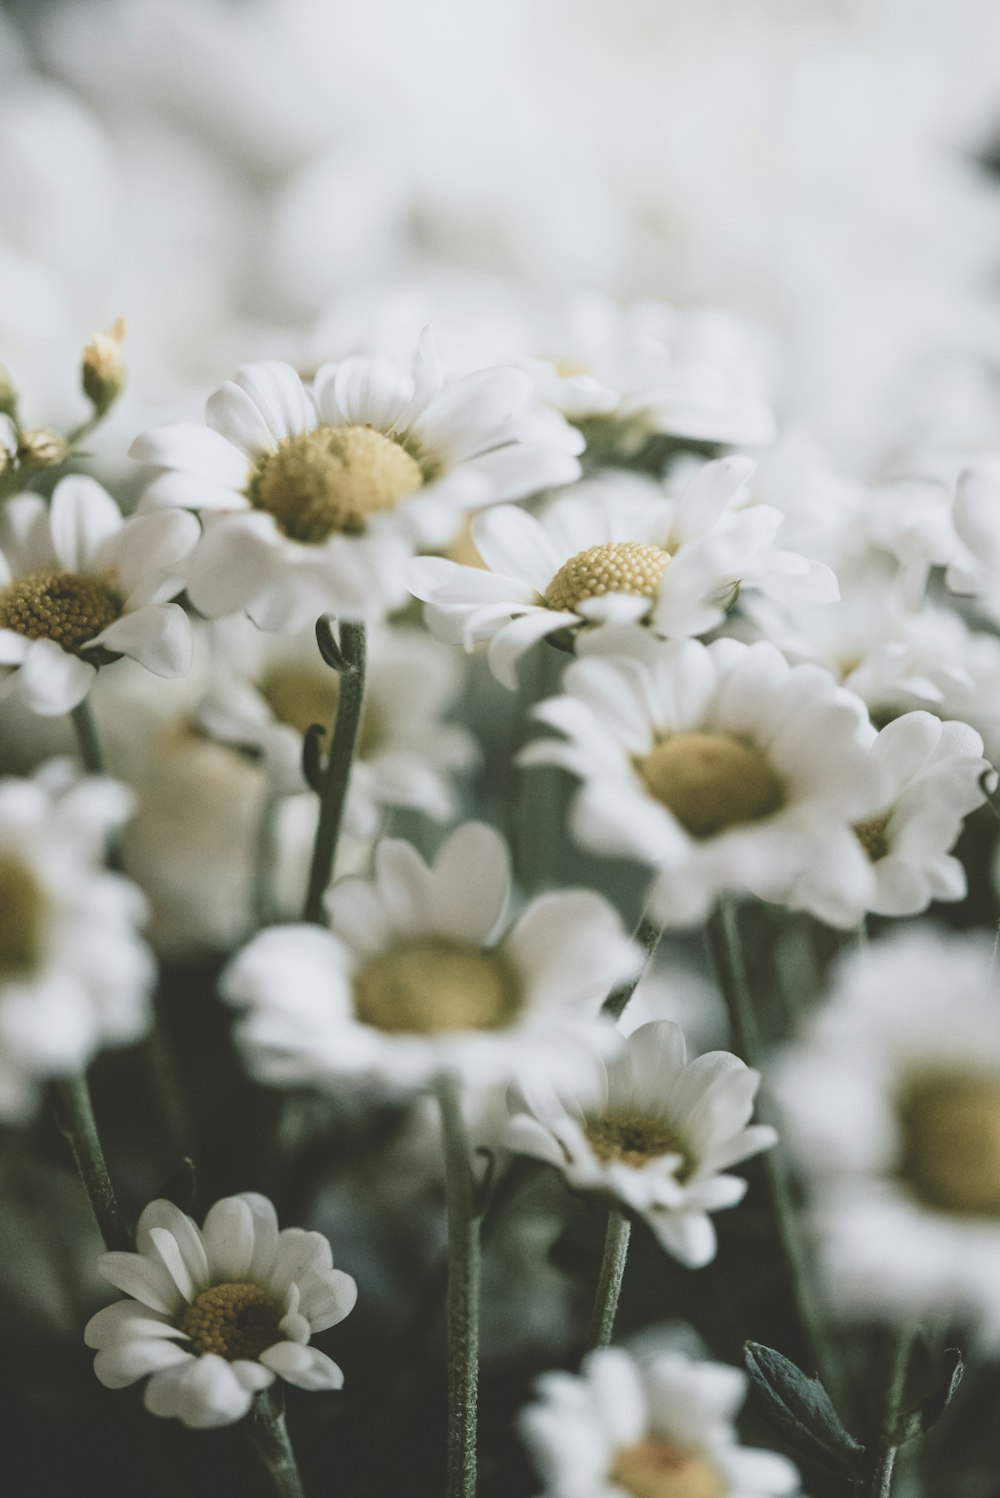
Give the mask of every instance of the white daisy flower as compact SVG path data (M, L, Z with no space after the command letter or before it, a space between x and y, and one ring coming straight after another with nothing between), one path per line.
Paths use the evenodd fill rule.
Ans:
M419 1088L444 1068L482 1086L507 1081L520 1064L552 1063L580 1017L595 1017L610 989L636 972L642 957L611 905L592 890L573 890L541 895L509 927L504 919L512 885L508 853L501 835L482 823L466 823L451 834L430 865L405 841L388 839L376 845L374 880L344 879L327 895L332 930L290 925L261 932L231 963L221 982L224 997L245 1011L239 1035L252 1068L270 1082L322 1081L355 1074L400 1089Z
M732 1054L719 1050L688 1061L683 1031L672 1022L649 1022L631 1033L608 1060L596 1052L567 1092L538 1076L511 1092L510 1104L514 1113L505 1138L509 1148L555 1165L574 1189L606 1197L612 1204L644 1218L664 1248L691 1269L705 1266L716 1254L716 1234L708 1213L737 1204L746 1192L746 1182L724 1171L777 1142L773 1128L749 1124L760 1076Z
M907 916L923 911L935 900L956 901L965 897L967 886L964 867L950 852L963 828L964 818L986 800L980 782L987 765L980 735L963 723L943 722L931 714L917 711L903 715L872 736L870 755L883 783L868 812L854 827L859 862L869 865L849 881L830 878L822 862L817 861L797 879L788 899L791 907L806 909L831 925L845 928L856 925L867 911L884 916ZM867 873L868 891L862 898Z
M386 626L371 633L368 643L364 708L345 812L345 829L353 836L369 838L376 833L381 810L394 807L420 811L441 822L453 817L458 809L452 774L473 765L479 755L474 737L465 730L442 719L460 691L463 674L453 655L418 631ZM307 789L302 768L303 735L312 724L321 724L328 736L335 710L340 678L321 658L313 629L293 636L265 635L236 617L216 626L216 649L211 685L198 710L198 720L213 737L258 754L274 793L287 796Z
M385 358L357 354L319 369L311 394L291 366L272 360L247 365L208 399L205 426L185 421L149 431L134 442L131 455L161 471L144 495L143 506L178 505L202 513L206 531L188 570L188 589L195 606L211 618L246 610L261 628L287 630L306 625L327 610L352 619L374 619L405 601L405 564L415 550L448 544L466 511L506 499L517 499L578 477L582 439L564 421L537 405L532 380L518 369L483 369L447 383L442 379L429 338L423 337L411 371Z
M792 667L772 645L723 639L706 646L694 641L659 643L633 629L592 635L590 644L619 654L591 654L570 664L564 678L566 694L539 704L534 715L566 738L537 740L520 753L521 764L559 764L583 781L571 813L571 827L580 844L600 854L636 858L657 871L651 897L653 918L667 926L690 925L705 918L723 891L748 892L765 899L783 901L796 877L818 860L842 878L849 894L860 865L851 824L865 816L878 785L878 773L866 751L868 718L860 701L838 687L828 673L811 666Z
M562 319L547 329L539 326L535 337L548 344L545 359L527 361L541 395L604 446L609 440L623 452L639 450L648 437L659 435L695 442L739 446L767 446L776 436L776 425L767 392L766 370L747 325L726 313L702 310L681 310L648 300L623 311L599 294L580 295L566 306Z
M0 525L0 694L16 692L36 714L61 715L78 706L95 682L99 662L129 655L151 672L164 677L182 675L190 665L192 649L189 621L182 608L168 601L183 589L182 570L199 534L196 520L178 510L124 519L116 503L95 480L73 475L58 482L49 505L40 496L24 494L7 501Z
M339 1390L345 1381L340 1367L308 1342L311 1335L338 1324L353 1310L358 1293L353 1277L333 1267L330 1243L321 1234L292 1227L279 1231L274 1205L261 1194L244 1193L215 1202L201 1229L173 1203L161 1199L148 1204L138 1222L136 1251L103 1254L97 1266L104 1279L130 1297L101 1309L86 1325L85 1340L97 1353L93 1367L101 1384L116 1390L146 1379L144 1406L153 1415L178 1419L189 1428L206 1429L232 1424L248 1414L255 1395L279 1378L309 1391Z
M138 933L146 912L143 898L132 883L102 867L107 842L131 812L131 797L124 787L104 777L78 777L68 762L52 762L33 779L0 779L0 1117L16 1120L30 1112L45 1079L81 1073L102 1046L128 1044L142 1037L150 1023L149 997L155 975L151 955Z
M734 1423L746 1393L746 1375L732 1367L693 1359L676 1349L662 1348L641 1359L618 1347L593 1351L584 1360L580 1376L560 1371L545 1374L537 1381L538 1400L521 1413L520 1426L544 1485L543 1498L775 1498L799 1492L798 1474L793 1464L778 1453L740 1446Z
M428 603L427 622L437 637L472 648L487 641L490 667L504 686L516 687L515 664L539 639L606 622L641 621L658 637L681 638L703 634L720 625L743 587L824 603L838 598L837 580L827 567L773 546L783 516L772 506L754 503L746 488L755 465L743 458L734 457L703 465L676 499L668 496L658 484L629 473L608 474L556 500L539 519L514 506L501 506L474 519L471 538L486 567L465 566L442 558L419 558L411 565L411 591Z
M928 1314L962 1323L993 1350L1000 1346L1000 1290L995 1269L1000 1248L1000 993L989 940L983 935L957 937L919 929L893 934L842 963L831 997L775 1069L774 1081L787 1125L782 1134L796 1152L815 1205L815 1220L831 1307L841 1316L871 1320L913 1319Z

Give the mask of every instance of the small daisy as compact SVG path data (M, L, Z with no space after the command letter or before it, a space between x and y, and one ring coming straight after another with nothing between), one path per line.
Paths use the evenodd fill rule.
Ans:
M200 532L194 518L177 510L125 519L113 499L92 478L70 475L56 486L49 506L42 497L26 493L7 501L0 525L0 695L15 691L32 711L44 715L63 714L78 706L93 685L100 662L128 655L159 677L183 675L190 665L192 649L189 621L182 608L169 601L183 589L182 570Z
M373 837L382 809L396 807L420 811L440 822L452 818L458 809L452 774L475 763L478 751L474 738L463 728L441 721L461 689L463 674L453 655L417 631L386 626L372 633L368 642L365 698L357 752L352 768L345 827L352 836ZM216 653L210 688L197 711L200 723L214 738L259 754L274 793L284 796L307 790L302 770L303 736L311 724L320 724L328 736L336 707L340 677L320 657L313 629L293 636L264 635L236 617L217 626Z
M760 1075L730 1053L718 1051L687 1061L684 1035L677 1024L652 1021L632 1032L608 1061L596 1053L568 1093L545 1085L540 1076L511 1093L513 1114L506 1138L510 1148L556 1165L573 1189L596 1194L645 1219L664 1248L691 1269L705 1266L716 1254L716 1235L708 1213L737 1204L746 1192L746 1181L722 1172L777 1142L776 1131L765 1125L749 1125Z
M640 1359L617 1347L598 1350L585 1358L580 1375L558 1372L544 1374L537 1382L538 1401L522 1412L519 1423L544 1485L543 1498L775 1498L799 1492L798 1474L793 1464L778 1453L740 1446L734 1422L747 1392L745 1374L732 1367L693 1359L673 1348L659 1348Z
M793 908L804 908L830 924L846 928L858 924L867 910L882 916L905 916L922 912L933 900L958 901L966 896L966 870L949 851L958 839L965 817L986 800L980 782L987 765L980 735L963 723L943 722L927 712L911 712L893 721L876 735L873 728L870 756L883 783L868 813L854 826L859 858L868 864L868 892L862 897L863 875L849 881L829 879L822 862L817 862L796 881L788 901ZM846 894L849 882L855 898Z
M114 1252L103 1254L97 1267L104 1279L131 1298L107 1306L92 1318L85 1329L86 1345L97 1350L94 1366L99 1382L112 1389L127 1387L148 1376L143 1403L152 1415L178 1419L189 1428L212 1429L239 1421L249 1412L254 1396L279 1378L309 1391L339 1390L345 1382L341 1368L309 1343L310 1336L338 1324L353 1310L358 1293L353 1277L333 1267L330 1243L320 1234L292 1228L279 1231L274 1205L258 1193L244 1193L216 1202L201 1227L167 1199L149 1203L138 1221L136 1253Z
M828 568L772 545L783 517L773 506L754 503L747 490L754 464L737 456L702 466L678 498L669 498L658 484L633 474L608 474L556 500L539 519L514 506L501 506L475 519L471 538L485 567L466 566L441 558L418 558L411 566L411 591L428 603L427 620L436 636L470 650L486 641L492 671L505 686L516 687L515 664L539 639L606 622L641 621L660 638L682 638L706 633L721 624L742 587L825 603L838 597L837 581Z
M145 494L143 506L177 505L203 513L206 529L187 576L194 605L211 618L245 610L261 628L287 630L306 625L327 610L354 619L375 619L405 601L405 564L414 551L448 544L466 511L507 499L517 499L578 477L582 439L554 413L538 407L531 378L516 369L485 369L445 383L428 336L423 338L411 371L385 358L354 355L320 369L311 394L291 367L276 360L246 365L208 400L205 426L183 421L148 432L134 442L130 455L161 471Z
M957 937L919 929L893 934L842 963L831 997L775 1069L775 1085L786 1121L783 1135L795 1150L811 1195L830 1305L842 1316L882 1322L931 1314L964 1325L993 1350L1000 1347L1000 1289L995 1268L1000 1249L1000 995L988 938L981 935Z
M511 882L508 853L500 834L480 823L466 823L450 836L429 866L408 842L386 839L376 846L374 881L344 879L327 895L332 931L293 925L263 931L234 959L223 978L223 997L246 1011L239 1033L251 1066L268 1081L318 1081L353 1075L401 1088L418 1088L446 1068L484 1085L507 1081L521 1062L551 1061L578 1017L596 1017L610 989L636 972L641 957L613 908L598 894L585 890L562 891L537 897L509 928L505 921Z
M106 778L77 777L68 762L52 762L31 780L0 779L0 1117L13 1120L29 1114L45 1079L81 1073L102 1046L128 1044L143 1036L150 1022L149 996L155 976L151 954L138 933L146 912L142 896L131 882L101 867L107 844L131 812L131 797L124 787Z
M859 876L858 847L850 826L866 814L878 785L878 773L867 752L868 718L862 703L838 687L828 673L811 666L792 667L772 645L723 639L707 646L693 641L660 644L633 630L607 632L601 648L619 652L628 644L631 656L591 654L570 664L564 679L567 694L541 703L534 715L566 737L534 741L520 755L521 764L557 763L582 780L570 823L579 843L596 853L637 858L656 869L652 914L664 926L689 925L706 918L717 896L727 890L783 901L795 878L818 859L844 880L848 893Z

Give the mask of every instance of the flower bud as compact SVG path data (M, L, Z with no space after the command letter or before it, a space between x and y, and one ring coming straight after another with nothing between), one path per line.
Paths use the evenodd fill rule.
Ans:
M18 395L9 371L2 365L0 365L0 415L11 417L16 415L18 403Z
M58 466L65 461L69 453L69 444L60 434L51 429L41 428L24 432L19 436L16 453L18 459L22 465L38 468L48 468Z
M118 397L124 385L126 373L120 347L126 332L125 320L119 317L107 331L97 333L84 349L81 370L81 382L84 393L99 416L104 415Z

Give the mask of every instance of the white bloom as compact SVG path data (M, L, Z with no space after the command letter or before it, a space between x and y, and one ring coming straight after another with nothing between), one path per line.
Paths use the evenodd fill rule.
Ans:
M580 1376L558 1371L545 1374L537 1381L538 1401L521 1413L520 1424L545 1487L543 1498L622 1498L634 1494L677 1494L679 1498L776 1498L799 1491L798 1475L791 1461L773 1452L739 1446L735 1420L745 1396L746 1378L741 1371L724 1365L691 1359L678 1349L661 1348L640 1359L617 1347L598 1350L585 1358Z
M0 779L0 1116L16 1119L29 1111L45 1078L82 1072L101 1046L129 1044L142 1036L150 1021L149 998L154 976L151 955L138 934L146 909L136 886L102 867L106 844L131 811L131 798L123 786L101 777L76 777L67 762L53 762L33 780Z
M956 937L925 929L894 934L844 962L832 995L776 1069L775 1082L787 1122L782 1135L796 1151L811 1193L831 1306L841 1315L880 1321L934 1315L965 1323L994 1348L1000 1346L1000 1293L995 1269L1000 1243L1000 997L989 941L983 935Z
M599 895L589 890L562 891L537 897L508 929L505 920L511 880L507 848L498 833L481 823L466 823L449 836L430 866L405 841L385 839L376 846L374 880L341 879L327 895L332 931L306 926L275 927L260 934L234 959L223 978L223 997L247 1011L240 1027L241 1040L253 1068L272 1081L327 1080L355 1074L398 1088L418 1088L444 1068L484 1085L508 1080L519 1064L554 1062L567 1033L581 1017L595 1017L610 989L636 971L640 957L614 909Z
M516 507L498 507L473 521L472 538L486 568L465 566L440 558L419 558L411 566L411 590L428 603L427 621L437 636L470 649L488 640L490 665L502 684L514 688L516 661L541 638L590 625L636 619L658 637L681 638L703 634L721 624L739 591L745 587L820 602L833 602L839 593L831 570L772 544L783 517L773 506L754 503L746 488L754 466L746 459L734 457L703 465L678 498L669 498L658 485L634 475L610 473L555 501L539 519Z
M86 1344L96 1349L95 1374L107 1388L123 1388L148 1376L143 1402L150 1414L180 1419L188 1427L202 1429L230 1425L247 1415L255 1395L279 1378L309 1391L340 1390L344 1380L340 1367L308 1342L311 1335L338 1324L353 1310L358 1293L353 1277L333 1267L330 1244L322 1234L291 1228L280 1231L272 1202L257 1193L244 1193L215 1202L201 1228L168 1200L149 1203L138 1220L137 1251L104 1253L98 1266L103 1278L130 1297L102 1309L87 1323Z
M56 485L50 506L39 496L25 493L6 502L0 532L0 693L16 691L33 711L45 715L63 714L80 704L93 684L101 657L129 655L158 676L182 675L191 663L190 623L181 607L168 601L183 589L182 568L199 535L196 521L177 510L125 520L114 501L92 478L71 475Z
M953 518L961 553L948 573L947 582L956 593L981 595L983 606L995 622L1000 618L1000 456L990 454L979 457L962 470L955 485Z
M708 1213L737 1204L746 1192L746 1181L722 1172L777 1142L776 1132L766 1125L748 1126L761 1076L736 1057L722 1050L687 1061L685 1038L679 1026L667 1021L648 1023L633 1031L609 1060L596 1053L567 1092L538 1076L511 1093L513 1116L507 1132L508 1147L554 1164L575 1189L600 1194L646 1220L663 1247L691 1269L705 1266L716 1254L716 1235Z
M571 815L571 828L581 844L599 853L633 857L654 867L653 917L664 925L681 926L703 920L722 891L749 892L765 899L784 900L796 876L818 860L848 882L857 873L858 859L851 823L864 815L879 780L866 752L867 715L860 701L838 688L828 673L811 666L792 666L766 641L749 646L736 641L657 643L635 630L606 631L603 646L618 655L589 655L572 663L564 676L566 694L541 703L534 715L566 737L534 741L521 754L522 764L558 763L582 780Z
M345 829L353 836L372 837L383 807L410 808L444 822L458 810L451 775L475 762L478 747L469 732L441 720L461 689L462 673L453 656L418 631L385 627L369 635L364 709L345 813ZM322 661L313 629L293 636L264 635L239 618L218 625L211 685L198 710L199 722L216 738L259 754L273 791L282 796L307 790L302 770L303 735L312 723L323 726L327 742L337 702L339 675Z
M987 767L979 734L963 723L943 722L927 712L912 712L900 717L872 736L870 755L882 782L865 816L854 826L860 868L852 880L831 879L822 861L817 861L796 881L788 901L793 908L805 908L834 926L856 926L866 911L885 916L904 916L922 912L934 900L960 901L967 892L965 869L950 852L962 829L964 818L986 799L979 781Z
M188 587L195 606L213 618L245 609L261 628L286 630L305 625L327 610L354 619L377 618L405 600L405 564L414 551L448 543L466 511L572 480L579 475L580 437L553 413L537 408L532 381L521 371L502 368L478 371L447 383L443 380L428 336L423 338L411 371L385 358L354 355L319 369L311 395L291 366L272 360L247 365L208 399L205 426L183 421L147 432L133 444L131 455L161 471L144 495L144 506L177 505L203 513L206 531L188 570Z
M546 359L527 361L543 396L574 422L598 422L629 449L637 450L645 439L656 434L692 441L739 446L763 446L773 441L776 430L763 363L745 324L723 312L676 309L657 302L643 302L623 311L602 295L581 295L567 305L562 322L535 334L547 342Z

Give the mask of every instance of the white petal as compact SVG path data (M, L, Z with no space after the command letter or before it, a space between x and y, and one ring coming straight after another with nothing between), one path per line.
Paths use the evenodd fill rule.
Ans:
M123 1342L160 1337L177 1340L187 1340L172 1319L134 1300L128 1299L108 1305L91 1317L84 1330L84 1339L87 1346L98 1350Z
M94 1359L94 1371L98 1379L105 1387L115 1389L129 1386L149 1374L193 1362L194 1358L190 1351L174 1342L160 1338L118 1344L99 1351Z
M51 502L50 523L54 550L61 565L68 570L80 573L89 571L91 563L104 544L120 531L124 523L119 506L96 480L83 475L72 475L61 480L54 489Z
M94 638L90 645L102 645L110 651L129 656L155 675L166 678L183 676L191 666L194 646L190 620L182 608L174 603L150 604L124 615Z
M294 1386L311 1391L338 1390L343 1387L344 1377L342 1370L327 1356L313 1347L285 1342L271 1347L261 1354L261 1362Z
M151 594L164 578L179 577L184 562L193 550L202 533L195 516L183 509L165 509L131 517L103 551L101 560L107 569L107 580L125 598L127 607L135 607L142 603L157 601ZM180 591L179 579L175 591Z
M0 629L0 665L7 666L15 666L22 663L31 643L26 637L17 634L13 631L8 629Z
M161 1265L139 1254L117 1251L103 1254L97 1265L100 1275L116 1288L154 1310L172 1316L183 1307L184 1300L174 1280Z
M240 1282L246 1280L254 1254L254 1217L248 1204L238 1196L216 1202L207 1215L202 1229L211 1274L214 1280Z
M193 475L229 489L240 491L245 488L250 476L250 466L244 453L222 436L209 428L193 422L179 422L159 427L143 434L133 442L128 455L148 465Z
M96 679L96 668L79 657L64 651L52 640L40 639L32 642L19 669L18 691L29 708L43 717L67 714L84 699Z
M510 895L511 881L510 861L506 843L497 831L483 823L471 822L461 826L451 835L439 851L434 863L433 899L436 930L457 940L475 943L488 940L502 921Z
M276 439L258 406L246 390L230 380L212 394L206 405L206 421L209 427L218 432L238 447L252 460L276 450Z
M208 525L188 564L188 590L194 606L211 619L240 611L255 600L274 576L278 554L279 539L272 517L247 511L219 518Z
M273 437L278 441L286 437L304 434L314 429L316 424L315 407L298 374L292 366L277 360L265 360L244 365L236 374L235 383L247 393L259 410Z

